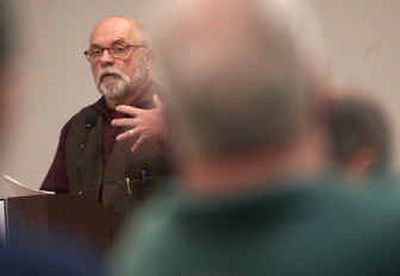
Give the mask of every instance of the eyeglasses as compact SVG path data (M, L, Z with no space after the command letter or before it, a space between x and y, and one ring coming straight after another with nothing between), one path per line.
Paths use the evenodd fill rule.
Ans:
M112 57L116 59L123 59L127 57L132 49L135 48L144 48L147 46L143 44L113 44L109 47L94 47L84 51L84 54L88 61L91 62L96 61L102 57L104 51L107 50Z

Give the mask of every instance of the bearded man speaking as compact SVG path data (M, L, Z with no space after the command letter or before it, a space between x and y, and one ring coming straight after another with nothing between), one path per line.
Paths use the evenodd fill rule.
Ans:
M130 210L133 203L141 201L158 181L169 172L164 152L165 146L165 131L162 115L162 105L157 95L158 89L151 76L151 50L145 34L139 22L125 17L107 17L95 25L90 36L89 47L84 53L90 65L95 83L102 96L97 102L84 108L70 119L62 129L58 148L52 164L42 184L41 189L63 193L70 193L100 202L105 206L123 212Z

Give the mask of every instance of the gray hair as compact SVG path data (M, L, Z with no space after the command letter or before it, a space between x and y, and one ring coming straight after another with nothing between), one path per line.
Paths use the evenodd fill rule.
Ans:
M293 135L297 133L303 124L311 117L317 89L315 80L321 79L320 67L324 58L324 49L314 17L303 1L274 0L177 0L178 5L168 7L175 10L169 19L168 13L163 12L164 21L156 30L154 37L156 52L162 64L164 79L168 85L166 98L169 102L172 132L181 140L179 146L188 153L220 156L283 143Z

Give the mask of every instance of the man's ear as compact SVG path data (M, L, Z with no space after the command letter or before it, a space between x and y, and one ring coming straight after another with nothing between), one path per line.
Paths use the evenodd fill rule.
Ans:
M153 50L149 48L146 48L143 54L144 54L144 58L146 63L146 66L150 68L152 63L153 57Z
M368 171L374 163L376 158L376 153L375 152L371 147L363 145L358 148L353 155L349 161L346 169L348 174L351 178L359 179L362 178L367 175Z

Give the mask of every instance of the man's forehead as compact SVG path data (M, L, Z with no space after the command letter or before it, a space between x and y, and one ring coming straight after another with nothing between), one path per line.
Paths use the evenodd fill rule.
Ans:
M98 23L94 28L91 34L89 43L92 45L98 45L107 46L111 44L116 41L124 41L132 43L138 40L138 36L139 32L137 26L134 21L126 18L118 17L110 17L112 18L107 18Z

